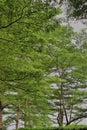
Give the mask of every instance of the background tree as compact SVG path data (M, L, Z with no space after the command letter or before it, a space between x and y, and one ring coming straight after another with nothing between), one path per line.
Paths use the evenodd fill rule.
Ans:
M85 40L84 42L81 42L77 41L75 46L72 42L74 39L72 40L73 33L71 29L67 29L69 30L65 31L63 27L63 31L59 30L58 29L53 32L52 31L53 37L50 41L49 52L51 56L54 60L53 61L54 68L53 66L53 70L52 74L53 72L57 78L58 77L62 79L65 79L65 82L60 82L62 83L55 82L55 85L52 86L54 87L56 92L55 92L53 100L54 104L54 109L58 110L58 118L57 116L58 123L61 127L64 124L68 125L69 124L79 120L79 119L86 118L87 116L87 112L85 109L85 107L80 107L84 105L84 101L86 101L86 94L87 92L84 92L84 87L85 86L86 88L86 84L87 78L84 69L81 68L85 68L86 70L86 58L85 51L81 51L85 49L83 49L81 50L85 44ZM66 36L65 37L63 32L66 32ZM58 37L58 41L57 39L57 35ZM58 89L58 93L57 91L56 89ZM58 34L59 34L61 35L58 36ZM81 46L81 47L79 46L80 44ZM83 94L83 92L84 93L84 97ZM57 96L55 95L56 93L57 95ZM85 34L84 37L85 39ZM82 112L85 111L84 113ZM75 34L74 35L75 37ZM66 30L66 28L65 29Z
M78 19L86 19L87 17L87 7L86 0L70 0L64 1L66 0L60 0L60 4L61 3L65 2L63 1L67 2L68 6L68 10L70 11L70 16L72 16Z

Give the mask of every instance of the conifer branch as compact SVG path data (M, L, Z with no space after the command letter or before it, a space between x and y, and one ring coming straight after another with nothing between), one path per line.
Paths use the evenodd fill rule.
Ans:
M18 18L15 20L6 25L0 27L0 29L2 29L7 28L20 20L23 16L24 9L28 6L26 5L25 5L22 10L20 15L19 18Z

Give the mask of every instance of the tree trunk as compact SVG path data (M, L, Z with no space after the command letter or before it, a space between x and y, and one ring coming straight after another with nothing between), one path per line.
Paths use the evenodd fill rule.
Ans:
M17 108L16 121L16 130L18 130L19 122L20 110L20 104L18 104Z
M26 97L25 102L25 119L24 126L27 127L28 125L28 111L27 113L28 109L28 104L29 106L28 101L28 99Z
M0 130L4 129L3 128L2 117L2 112L3 108L1 100L0 102Z
M25 100L25 116L24 127L31 127L32 123L31 117L29 111L29 99L27 97Z
M63 126L63 120L64 116L63 109L63 84L61 82L60 91L60 106L58 115L57 119L59 126Z

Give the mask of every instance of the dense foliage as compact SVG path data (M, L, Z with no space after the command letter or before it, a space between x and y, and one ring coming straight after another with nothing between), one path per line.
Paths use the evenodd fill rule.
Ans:
M63 127L55 128L57 127L53 128L48 128L36 129L28 129L30 128L22 129L22 128L19 130L86 130L87 128L87 126L83 125L72 125Z
M78 18L81 19L87 19L87 1L85 0L67 0L68 6L68 11L70 12L67 12L71 14L70 15L78 19ZM60 3L65 2L65 0L60 0Z
M75 34L71 28L66 26L61 25L61 23L57 20L55 16L61 13L61 9L56 7L56 10L48 0L43 2L40 0L32 1L34 0L8 0L1 0L0 3L0 129L2 130L3 126L8 127L14 120L16 125L16 129L18 129L20 122L23 127L44 127L53 125L54 122L58 123L59 126L67 125L79 120L87 117L87 112L85 108L80 106L86 103L87 97L87 92L82 90L86 90L87 82L87 63L86 58L87 60L86 31L81 34ZM2 117L4 115L8 117L3 121ZM56 120L51 117L55 116Z

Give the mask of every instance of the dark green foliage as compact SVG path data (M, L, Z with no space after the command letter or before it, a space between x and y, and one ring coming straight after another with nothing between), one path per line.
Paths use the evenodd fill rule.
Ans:
M73 6L73 15L74 17L87 18L87 6L86 2L87 2L86 0L68 0L71 2L71 6Z
M34 128L34 129L31 129L31 128L20 128L19 130L60 130L60 129L57 128L50 128L50 127L48 128L46 127L46 128ZM61 130L62 130L62 129Z
M87 19L87 0L70 0L66 1L69 2L66 4L69 4L68 9L68 11L72 12L70 15L73 16L78 19L78 18L81 19ZM60 0L60 4L61 3L66 0ZM69 14L69 12L67 13Z
M53 128L54 127L50 128L37 128L33 129L25 128L21 128L18 130L87 130L87 126L85 125L71 125L69 126L62 127L56 128L57 127Z

